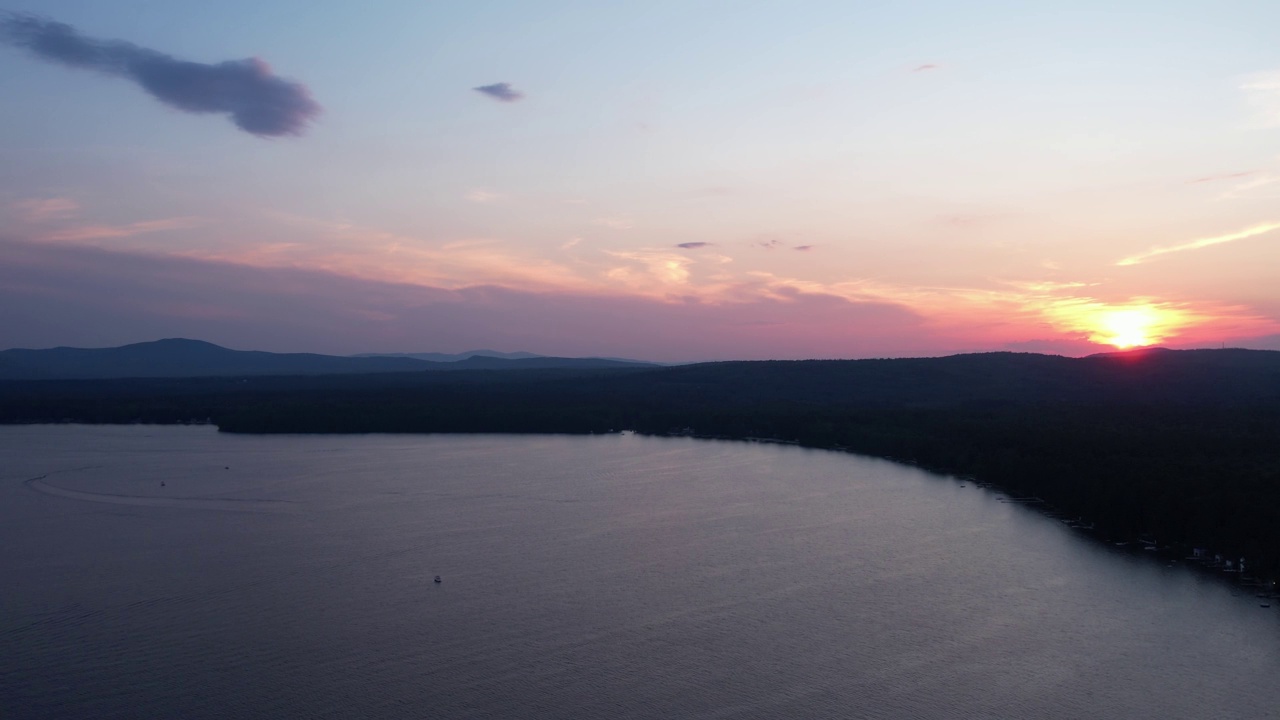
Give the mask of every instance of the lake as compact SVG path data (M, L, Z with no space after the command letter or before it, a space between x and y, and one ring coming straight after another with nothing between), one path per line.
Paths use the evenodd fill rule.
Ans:
M1187 568L1115 551L988 490L886 461L788 446L633 436L236 436L205 427L21 426L0 430L0 718L885 718L1280 718L1280 617L1251 594Z

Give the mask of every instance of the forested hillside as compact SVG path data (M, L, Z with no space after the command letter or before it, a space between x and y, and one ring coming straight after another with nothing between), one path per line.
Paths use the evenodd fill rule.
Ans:
M1250 567L1273 573L1280 568L1280 352L1222 351L1153 351L1081 358L1006 353L900 360L714 363L671 368L571 369L289 377L0 382L0 422L165 423L208 420L228 432L442 432L581 433L623 430L730 438L765 438L892 458L993 483L1015 495L1038 497L1060 514L1094 526L1099 534L1118 540L1145 538L1163 546L1200 547L1249 560Z

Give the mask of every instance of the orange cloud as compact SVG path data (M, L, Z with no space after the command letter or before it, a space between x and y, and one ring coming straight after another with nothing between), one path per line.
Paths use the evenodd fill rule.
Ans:
M473 239L437 245L419 238L352 224L276 214L276 219L302 227L307 236L305 242L280 242L221 250L194 250L181 253L185 257L222 261L264 268L301 268L321 270L355 278L406 283L432 287L453 289L485 284L536 290L587 291L599 287L566 265L525 252L512 250L497 240Z

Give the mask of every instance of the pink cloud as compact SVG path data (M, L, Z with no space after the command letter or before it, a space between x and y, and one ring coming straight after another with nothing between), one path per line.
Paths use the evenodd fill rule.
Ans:
M75 215L79 208L78 204L70 198L56 197L58 198L48 198L26 199L15 202L12 207L19 219L27 223L38 224L53 220L64 219Z

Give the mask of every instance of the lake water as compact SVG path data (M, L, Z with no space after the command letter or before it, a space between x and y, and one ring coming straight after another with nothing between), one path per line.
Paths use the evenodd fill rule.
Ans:
M887 718L1280 718L1280 618L1251 595L1196 572L1114 552L991 492L888 462L795 447L627 436L232 436L204 427L0 427L0 718Z

